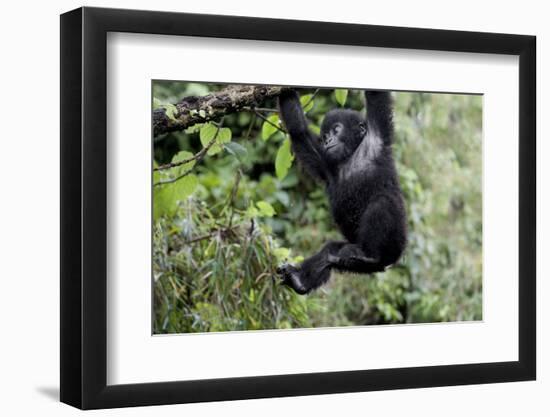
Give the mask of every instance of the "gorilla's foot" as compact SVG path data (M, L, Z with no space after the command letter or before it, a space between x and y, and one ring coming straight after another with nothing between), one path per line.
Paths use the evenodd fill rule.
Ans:
M283 264L277 268L277 274L281 275L282 284L290 287L297 293L301 295L308 293L309 289L305 286L301 277L301 273L299 269L294 266L290 264Z

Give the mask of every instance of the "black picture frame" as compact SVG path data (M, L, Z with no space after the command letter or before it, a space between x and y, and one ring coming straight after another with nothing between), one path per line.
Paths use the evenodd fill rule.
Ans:
M87 409L291 396L532 380L536 378L536 54L536 38L532 36L288 20L96 8L84 7L61 15L61 347L61 401L79 408ZM106 301L107 297L107 238L106 39L108 32L120 32L276 41L516 55L519 61L519 361L505 362L283 375L119 385L107 385Z

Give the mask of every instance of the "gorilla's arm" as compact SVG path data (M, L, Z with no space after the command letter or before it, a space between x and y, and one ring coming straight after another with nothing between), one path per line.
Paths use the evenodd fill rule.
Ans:
M367 124L372 133L383 139L384 145L390 145L393 140L392 100L391 97L390 92L380 91L365 91L365 93L367 104Z
M279 98L280 115L291 138L292 148L295 155L310 175L323 180L327 179L326 175L328 171L324 151L320 145L319 138L314 135L309 129L297 92L289 89L282 92Z
M393 139L392 100L389 92L377 91L365 91L367 106L367 132L361 143L355 151L347 168L349 173L357 173L362 172L374 162L383 150L384 146L391 146Z

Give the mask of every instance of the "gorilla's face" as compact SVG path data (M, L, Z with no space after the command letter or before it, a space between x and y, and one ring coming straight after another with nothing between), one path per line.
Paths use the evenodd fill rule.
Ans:
M329 111L322 123L320 138L326 154L330 161L334 163L338 163L342 162L351 156L366 134L366 124L359 113L352 110L342 109Z

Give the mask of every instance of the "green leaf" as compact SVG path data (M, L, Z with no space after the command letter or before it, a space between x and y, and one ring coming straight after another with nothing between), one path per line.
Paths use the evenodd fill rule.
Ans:
M245 213L248 218L254 218L259 216L259 211L251 202Z
M316 125L311 124L310 123L309 128L314 134L319 135L320 135L320 127Z
M187 198L194 192L197 187L198 183L198 178L194 174L190 174L182 178L171 184L174 188L175 198L176 201L181 201Z
M260 216L267 217L272 217L276 213L274 208L273 208L271 204L265 201L260 201L256 203L257 208L258 206Z
M281 180L285 178L292 164L294 157L291 151L291 145L290 140L287 136L278 150L275 161L275 168L277 179Z
M200 131L200 138L201 144L205 147L215 138L218 130L218 127L212 123L208 123L204 124Z
M176 116L178 112L178 111L175 105L171 104L163 104L162 106L165 110L166 116L170 119L174 121L176 121Z
M191 161L173 168L170 170L174 177L179 176L193 168L196 162L195 159ZM176 163L193 157L193 153L186 151L179 151L172 159L171 163Z
M280 120L278 114L273 114L268 117L266 122L265 120L262 126L262 140L267 141L274 133L278 131L277 127L275 126L280 126Z
M163 216L171 216L175 214L177 210L177 203L189 197L195 190L198 184L198 180L196 176L191 173L175 182L159 186L154 188L153 203L153 214L154 220L156 220Z
M336 89L334 92L335 97L336 101L341 105L339 106L344 106L346 102L348 93L348 90L346 89Z
M161 178L161 173L158 171L153 171L153 184L159 182ZM159 166L155 159L154 161L153 159L153 168L155 169Z
M284 262L288 260L290 256L290 249L284 247L274 248L273 252L278 262Z
M287 207L290 205L290 197L288 193L284 191L276 191L273 195L280 203Z
M160 217L168 215L171 207L171 193L167 192L165 185L158 187L154 187L153 192L153 217L156 222Z
M220 128L218 134L216 138L217 142L222 143L227 143L231 141L232 137L232 133L230 129L231 128Z
M241 160L246 157L248 153L247 149L243 146L236 142L231 142L227 144L226 143L225 147L228 152L233 155L239 160Z
M313 96L312 94L308 94L300 97L300 102L302 106L304 112L306 113L313 108L314 104Z
M204 124L203 123L199 123L189 127L186 129L185 130L186 133L191 134L195 133L200 131Z
M155 97L153 97L153 109L157 109L161 107L162 105L161 101Z
M290 172L281 182L281 187L285 189L289 189L295 187L298 183L299 182L298 177L295 172Z
M212 145L207 152L207 155L211 156L217 154L223 150L223 143L227 143L231 141L232 135L232 131L228 128L219 128L212 123L207 123L203 125L200 131L200 139L201 143L205 148L216 137L216 141Z
M216 142L214 142L207 152L207 156L211 156L215 155L219 153L223 150L223 145L219 144L216 140Z
M161 181L162 177L159 171L154 171L153 174L153 184L155 184Z
M304 261L304 257L301 255L299 255L295 257L291 260L292 262L293 263L298 264L303 262Z

